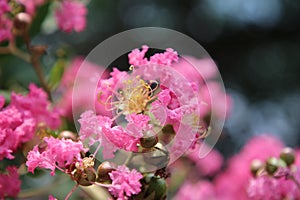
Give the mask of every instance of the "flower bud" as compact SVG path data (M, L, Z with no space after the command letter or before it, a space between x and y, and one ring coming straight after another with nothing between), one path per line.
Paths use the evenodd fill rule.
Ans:
M146 191L145 196L146 197L155 197L152 199L165 199L167 190L167 186L165 180L161 178L156 177L152 177L151 182L150 180L149 186ZM154 196L153 194L154 192Z
M257 176L260 170L261 171L264 167L264 165L262 161L257 159L256 159L252 161L251 166L251 172L253 176Z
M157 143L158 142L158 138L156 134L155 136L146 137L140 138L140 143L142 147L146 148L150 148L154 147Z
M292 148L288 147L287 147L283 149L280 154L280 157L286 164L288 166L292 165L295 161L295 152Z
M18 36L22 35L26 32L27 32L31 24L32 20L31 16L29 14L22 12L16 15L14 19L13 24L14 29L13 30L15 35L19 35Z
M88 168L87 168L82 171L76 172L74 176L75 177L78 184L84 186L89 186L93 184L95 182L96 178L96 173L94 168L90 167Z
M104 162L100 164L97 170L97 176L98 174L97 181L98 182L102 183L105 182L110 182L112 181L109 175L109 173L113 171L114 170L114 166L113 163L107 162L109 161L104 161Z
M67 131L63 131L58 134L58 138L60 139L64 138L65 139L71 139L72 141L76 141L77 140L77 136L73 132L69 131L65 130Z
M272 157L268 159L266 163L266 171L269 173L267 174L273 175L277 170L279 166L279 159L275 157Z

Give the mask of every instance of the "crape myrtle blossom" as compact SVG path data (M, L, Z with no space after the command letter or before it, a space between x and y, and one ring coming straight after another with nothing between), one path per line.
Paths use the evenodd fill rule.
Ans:
M217 176L214 181L217 193L221 195L225 199L236 199L247 200L248 198L247 189L249 181L252 177L250 170L251 162L256 159L265 160L272 156L277 156L283 147L283 143L277 138L273 136L269 135L259 135L249 140L239 153L235 155L231 158L228 161L227 167L224 172Z
M283 149L283 143L278 139L270 135L261 135L253 138L243 147L241 151L230 159L225 170L221 170L220 165L216 166L208 163L213 161L220 162L216 155L205 158L207 163L213 170L208 172L202 165L206 163L195 161L196 154L193 152L187 156L196 163L196 167L200 173L195 176L191 175L191 180L185 181L176 195L175 199L185 199L189 200L198 199L227 200L236 199L247 200L251 199L256 200L281 200L285 199L292 200L300 199L300 179L298 153L294 158L288 154L281 155L286 148ZM258 160L261 161L259 168L251 166ZM280 159L275 159L276 166L273 159L280 155Z
M129 197L134 194L138 194L141 190L142 185L141 185L140 181L143 177L141 173L137 172L134 168L131 172L127 167L123 166L119 166L116 170L109 173L110 178L112 179L112 183L110 187L109 185L109 190L112 195L116 197L117 197L118 200L124 200L129 199L126 197Z
M84 30L86 26L86 18L87 10L83 2L78 1L74 0L63 0L55 12L55 16L59 29L60 29L65 32L69 33L73 30L77 32L80 32Z
M13 166L8 166L5 173L1 173L0 176L0 199L4 199L6 197L17 197L18 194L20 190L21 182L19 179L19 176L17 167Z
M10 4L8 0L1 0L0 5L0 42L5 41L13 41L15 36L24 31L28 31L32 19L34 19L37 13L39 7L44 5L50 1L44 0L17 0ZM85 4L80 0L61 0L63 1L54 2L58 5L55 8L55 18L59 29L65 32L69 33L73 31L80 32L84 30L86 26L86 21L87 9ZM23 16L19 19L20 15L21 13ZM16 30L20 28L23 30ZM24 16L26 16L26 21L24 17Z
M37 167L51 170L51 175L55 175L55 168L62 169L71 164L75 161L81 161L81 152L85 152L88 150L83 147L83 144L80 142L75 142L70 139L59 139L51 137L49 138L45 137L44 141L46 144L46 148L41 150L40 150L38 144L29 152L27 156L27 160L26 164L29 172L34 173L34 171Z
M99 103L104 105L114 116L114 120L124 115L126 121L124 127L127 134L135 137L137 142L132 142L124 146L131 147L143 145L138 140L149 136L157 135L160 130L151 130L154 125L161 128L167 126L171 126L177 134L170 149L175 155L179 155L188 148L190 143L196 138L196 132L198 131L200 118L199 113L199 103L198 96L192 88L189 80L172 68L172 64L178 62L179 58L177 52L170 48L166 49L164 53L157 53L148 58L144 57L149 48L144 45L141 50L137 49L132 50L128 55L129 63L131 66L129 72L120 71L114 67L109 79L103 79L99 81L98 87L97 98ZM147 117L147 121L148 125L142 125L146 127L140 127L139 120L132 121L132 116ZM100 128L103 135L105 140L113 140L108 137L107 127ZM118 129L117 133L120 133L120 126L116 126L111 129ZM108 151L103 151L105 155Z
M82 114L79 120L81 126L79 134L82 141L89 139L89 145L93 145L95 142L99 142L99 145L103 147L103 157L106 159L115 157L112 154L118 149L122 149L135 152L137 151L137 144L141 136L139 135L134 136L133 134L120 126L112 126L112 121L109 117L94 114L93 111L87 111Z
M0 103L2 107L0 111L0 133L1 131L0 140L0 161L4 158L11 159L15 157L12 155L21 144L29 141L33 137L37 127L41 124L44 126L54 129L58 128L60 124L60 117L59 112L51 108L50 103L47 98L48 98L47 94L41 89L36 87L33 83L29 87L29 93L26 95L17 94L13 92L11 95L11 101L9 105L3 108L4 98L0 96Z
M11 40L13 37L11 30L12 30L12 25L13 25L12 21L8 16L9 13L11 9L9 4L8 1L9 0L2 0L0 3L0 42L8 40Z
M104 70L104 68L93 63L84 60L84 58L80 56L75 58L67 65L59 85L56 92L61 95L57 104L57 107L62 111L62 115L69 119L73 119L73 114L81 113L89 109L89 105L96 105L96 112L99 114L107 115L110 113L105 110L103 105L98 103L94 104L96 97L94 97L94 92L85 88L89 88L92 83L84 80L97 80L101 77L105 78L109 75ZM82 83L80 84L76 84L76 81ZM86 70L79 70L83 68ZM76 80L73 78L76 77Z

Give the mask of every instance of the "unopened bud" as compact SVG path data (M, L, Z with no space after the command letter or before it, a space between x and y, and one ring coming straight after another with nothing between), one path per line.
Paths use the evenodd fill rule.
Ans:
M58 134L58 138L60 139L64 138L65 139L70 139L74 141L78 140L77 139L77 136L75 135L76 134L70 131L63 131Z
M257 176L259 171L263 169L264 165L262 161L257 159L256 159L252 161L251 166L251 172L253 176Z
M15 35L23 35L29 28L31 24L32 20L31 16L29 14L22 12L16 15L13 22L14 32Z
M98 174L97 181L98 182L102 183L106 182L110 182L112 181L109 175L109 173L113 171L114 170L114 166L113 163L107 162L109 161L104 161L104 162L100 164L97 170L97 176Z
M286 164L288 166L292 165L295 161L295 153L294 149L290 148L291 147L287 147L283 149L280 154L280 157Z
M163 178L153 177L152 176L151 182L150 180L149 186L146 191L145 196L147 197L151 197L151 196L154 192L154 196L152 196L152 198L155 199L165 199L166 197L167 187L166 182Z
M157 143L158 142L158 138L156 134L155 136L145 137L141 138L140 141L141 146L145 148L150 148L154 147Z
M275 157L272 157L268 159L266 163L266 171L269 173L267 174L273 175L277 170L279 166L279 159Z

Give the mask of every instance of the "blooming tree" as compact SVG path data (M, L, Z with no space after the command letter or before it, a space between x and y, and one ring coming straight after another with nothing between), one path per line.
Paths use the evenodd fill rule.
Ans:
M30 28L37 18L39 9L50 4L59 30L67 33L84 31L86 24L87 7L84 1L75 0L48 1L44 0L1 0L0 5L0 53L13 55L31 64L40 83L30 83L26 92L10 90L10 95L0 95L0 199L23 197L30 197L34 192L27 194L21 189L24 176L39 176L46 171L52 177L66 177L73 182L74 188L64 194L65 199L71 198L78 187L98 200L106 194L110 199L126 200L131 199L164 199L168 198L183 199L264 199L275 200L300 198L299 151L285 146L276 138L266 135L253 138L243 147L239 153L226 160L219 151L213 150L204 158L199 158L200 149L212 149L204 140L212 134L213 127L217 124L211 123L212 117L221 118L230 112L232 105L231 97L224 92L216 80L217 70L213 61L207 58L198 59L188 55L179 55L176 49L152 49L145 44L127 53L128 69L122 70L117 67L105 69L80 57L75 58L64 71L57 71L65 60L59 58L49 77L46 77L43 71L41 59L48 48L44 45L31 43ZM91 96L84 81L96 78L96 90ZM81 113L74 123L72 119L75 110ZM75 86L81 95L73 95ZM88 72L80 70L83 62ZM45 194L52 200L56 198L50 194ZM85 188L94 188L90 192ZM74 128L78 122L79 129ZM91 71L95 77L89 76ZM94 109L89 108L92 103Z

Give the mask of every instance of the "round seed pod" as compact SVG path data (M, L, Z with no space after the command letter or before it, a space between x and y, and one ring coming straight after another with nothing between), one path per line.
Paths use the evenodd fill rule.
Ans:
M253 176L257 176L260 170L261 171L264 167L264 163L260 160L256 159L252 161L251 166L251 172Z
M292 165L295 161L295 153L294 149L290 148L291 147L287 147L283 149L280 154L280 157L286 164L288 166Z
M64 130L66 131L63 131L58 134L58 138L60 139L64 138L65 139L70 139L74 141L78 140L77 139L77 138L76 134L70 131Z
M32 20L31 16L28 13L22 12L16 15L13 21L13 30L14 34L19 36L25 34L23 33L27 32L31 24Z
M140 138L140 143L142 147L146 148L150 148L154 147L157 143L158 142L158 138L156 134L155 136L146 137Z
M75 177L78 184L84 186L89 186L93 184L96 180L96 172L94 168L90 167L87 168L82 171L76 172L74 176Z
M277 170L279 166L279 159L275 157L272 157L268 159L266 163L266 171L269 173L267 174L273 175Z
M100 164L97 170L97 176L98 174L97 181L98 182L102 183L106 182L110 182L112 181L109 175L109 173L113 171L115 169L115 165L114 167L113 163L107 162L109 161L104 161L104 162Z

